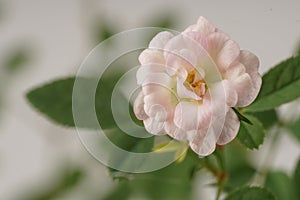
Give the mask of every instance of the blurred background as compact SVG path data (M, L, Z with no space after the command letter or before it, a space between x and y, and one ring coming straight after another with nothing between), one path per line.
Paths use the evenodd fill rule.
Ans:
M34 110L25 99L25 93L33 87L53 79L74 75L85 57L98 43L113 34L126 30L139 27L154 26L165 27L180 31L196 21L200 15L204 16L239 43L240 47L254 52L260 58L261 64L260 72L264 73L272 66L295 53L300 43L300 4L298 0L281 1L264 0L257 3L250 1L240 2L236 1L168 0L162 1L158 0L146 1L130 0L124 1L108 0L0 0L0 200L12 200L57 199L61 200L100 199L116 185L109 176L106 168L90 156L81 144L75 130L56 125ZM294 167L300 155L299 143L291 134L281 133L268 164L274 169L290 172ZM284 121L290 122L300 117L299 100L291 104L282 106L279 110L279 116ZM266 159L270 141L267 137L264 145L257 151L252 151L253 165L259 165ZM204 187L205 183L200 178L196 182L195 197L202 195L207 195L206 199L210 199L211 187Z

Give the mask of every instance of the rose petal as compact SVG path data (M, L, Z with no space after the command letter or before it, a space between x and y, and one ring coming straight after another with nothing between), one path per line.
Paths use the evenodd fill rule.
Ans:
M185 79L184 79L177 77L177 94L179 98L190 98L196 100L200 100L203 99L196 94L190 90L187 89L184 85Z
M257 96L261 87L262 81L261 75L259 74L258 69L259 65L259 61L257 57L253 54L251 52L242 50L240 54L240 62L245 66L246 70L246 71L250 76L254 87L253 96Z
M164 129L164 122L160 122L155 120L156 119L150 118L148 118L143 121L144 123L145 129L150 133L156 135L163 135L165 134Z
M190 51L186 49L182 49L178 51L176 51L168 52L166 59L166 64L168 72L172 77L175 73L181 73L182 70L186 70L188 72L193 70L194 69L197 62L197 58L194 52Z
M150 41L149 46L149 48L160 49L160 50L164 50L164 48L167 43L170 39L174 37L175 36L171 33L167 31L164 31L159 33Z
M245 67L242 63L238 62L233 62L235 63L232 63L223 75L224 79L228 79L228 80L232 81L236 79L240 76L244 74L245 72L246 74L246 70Z
M216 29L212 23L211 23L205 18L201 16L198 19L197 24L190 26L183 32L187 32L194 31L198 32L203 35L209 35L211 33L215 32Z
M163 51L162 50L146 49L140 54L138 59L141 64L141 65L152 64L165 64L165 60L163 55Z
M225 96L227 105L230 107L235 107L237 103L238 99L238 96L233 84L227 80L224 80L222 81L225 92Z
M156 64L148 64L146 65L142 65L137 71L136 77L138 85L142 85L145 80L149 80L148 77L155 76L155 74L166 74L164 75L159 75L162 76L167 76L166 71L166 67L165 69L164 65ZM168 80L170 79L168 78L167 78Z
M155 93L150 93L149 95L145 95L144 100L144 109L145 113L149 116L154 117L156 116L156 112L160 111L161 112L165 112L167 116L166 115L166 119L169 115L168 115L172 110L172 105L170 95L171 95L167 90L160 88L158 88Z
M151 73L147 75L143 81L142 82L140 79L143 89L149 88L146 86L155 86L163 88L169 90L171 90L174 85L174 82L172 78L165 73ZM152 91L145 90L144 93L146 95Z
M217 143L220 145L224 145L228 143L233 140L236 136L239 130L240 124L240 122L237 116L233 110L231 109L229 109L226 116L225 123L220 136L218 139Z
M203 69L202 69L197 66L203 64L203 62L206 62L209 57L207 52L202 46L202 45L193 39L187 36L180 34L180 35L173 37L167 44L165 48L166 50L164 54L166 62L166 65L167 69L171 69L171 70L167 72L172 76L173 75L180 70L185 69L188 73L196 68L203 77L205 75Z
M201 130L201 132L200 130L191 142L190 140L190 143L191 149L199 155L201 156L205 156L209 155L215 150L216 144L216 140L214 134L207 133L205 130Z
M208 126L210 122L211 117L210 115L210 111L208 106L201 104L197 102L181 102L177 104L174 115L174 121L175 125L181 129L188 131L191 130L197 130L201 128L201 129Z
M216 61L219 68L222 72L226 70L238 57L240 53L240 49L238 44L228 38L228 36L222 33L218 32L214 33L213 33L208 36L209 49L208 50L213 59Z
M133 109L136 116L139 120L143 120L149 117L148 116L145 112L144 109L144 97L143 92L140 92L136 99L134 103Z
M248 105L252 102L253 102L257 95L257 91L254 87L250 76L247 72L232 82L238 95L238 101L236 105L238 107L244 107Z
M169 120L171 121L166 122L164 127L167 134L169 135L173 138L177 140L186 140L187 138L187 132L182 129L178 128L174 123L173 120Z

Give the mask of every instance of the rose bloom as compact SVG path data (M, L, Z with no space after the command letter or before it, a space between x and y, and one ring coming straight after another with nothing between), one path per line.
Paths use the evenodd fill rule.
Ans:
M152 40L147 48L139 56L140 67L137 72L137 82L141 86L141 90L134 103L134 111L137 118L143 121L145 127L148 132L155 135L162 135L167 134L177 140L187 140L190 146L198 155L207 156L215 150L216 144L221 145L227 144L235 138L239 130L240 122L232 107L245 107L253 102L258 94L262 81L258 72L259 60L254 54L240 49L239 45L226 34L216 28L205 17L200 17L195 25L192 25L176 36L166 31L158 33Z

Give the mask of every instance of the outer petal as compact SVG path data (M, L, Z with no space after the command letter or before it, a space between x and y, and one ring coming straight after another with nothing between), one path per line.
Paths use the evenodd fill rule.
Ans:
M233 140L236 136L238 132L240 126L240 122L237 116L233 110L231 109L229 109L227 113L224 126L220 136L218 139L217 143L220 145L224 145L228 143Z
M207 36L195 31L192 31L188 32L184 32L183 34L193 40L197 41L199 44L200 45L205 49L208 49L208 45Z
M165 127L164 127L167 134L171 136L173 138L177 140L186 140L187 138L187 132L182 129L178 128L174 123L173 120L169 120L169 121L165 123Z
M253 102L257 95L257 91L254 87L250 76L247 72L232 82L235 88L238 95L238 101L236 106L239 107L244 107L248 105L252 102Z
M250 76L254 87L253 96L256 96L253 98L256 98L261 87L262 81L261 75L260 75L258 71L259 63L257 56L256 56L250 52L242 50L240 54L240 62L245 66L246 70L246 71Z
M145 112L144 109L144 97L143 92L140 92L136 99L134 103L133 109L136 116L139 120L143 120L149 117L148 116Z
M151 117L156 119L158 121L164 121L168 119L172 113L173 109L172 106L171 97L168 91L160 90L160 88L158 88L158 92L152 93L144 97L144 110L147 115Z
M142 65L138 70L136 75L137 81L137 83L140 85L144 82L147 77L152 75L154 73L165 73L165 71L166 69L164 65L156 64L149 64L145 65Z
M167 43L174 35L169 32L166 31L158 33L150 42L149 47L149 48L144 50L140 55L139 57L139 61L142 65L147 64L154 64L152 63L164 64L165 62L163 55L164 49L164 48Z
M164 31L159 33L150 41L149 46L149 48L151 48L163 50L165 46L170 39L174 37L175 36L171 33L167 31Z
M177 98L174 93L173 95L173 91L171 88L173 83L171 82L173 81L167 74L163 73L152 73L144 80L142 86L142 90L145 96L144 99L144 109L146 114L151 117L156 119L158 121L162 121L166 120L170 118L177 103Z
M215 32L216 29L212 23L211 23L205 18L201 16L200 16L197 22L198 23L187 28L184 32L186 32L195 31L200 33L205 36L205 35L209 35L211 33Z
M144 123L145 129L150 133L156 135L163 135L165 134L164 129L164 122L161 122L157 121L153 118L148 118L143 121Z
M141 65L152 64L156 63L157 64L164 64L165 62L164 56L163 55L163 51L159 50L149 49L145 49L139 56L139 63L140 61Z
M201 130L201 132L200 130L191 142L190 140L190 145L191 149L201 156L205 156L209 155L214 151L216 146L216 142L215 135L207 132L207 130Z
M146 95L154 92L158 90L156 89L163 89L168 91L171 92L171 91L174 86L173 79L165 73L151 73L147 75L144 80L141 81L141 83L143 90L144 94ZM142 80L142 75L141 78Z

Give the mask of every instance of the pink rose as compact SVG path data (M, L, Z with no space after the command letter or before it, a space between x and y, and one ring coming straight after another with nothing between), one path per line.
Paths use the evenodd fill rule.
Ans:
M216 144L223 145L233 140L238 133L240 122L232 107L245 107L255 100L260 88L262 80L258 72L259 60L254 54L240 49L237 43L230 39L230 37L216 28L204 17L200 17L197 24L191 26L175 37L171 32L160 32L151 41L148 48L140 54L139 59L141 66L137 73L137 81L142 89L134 103L134 111L138 119L143 120L146 130L150 133L156 135L167 134L176 140L187 140L190 146L198 155L205 156L210 154L215 150Z

